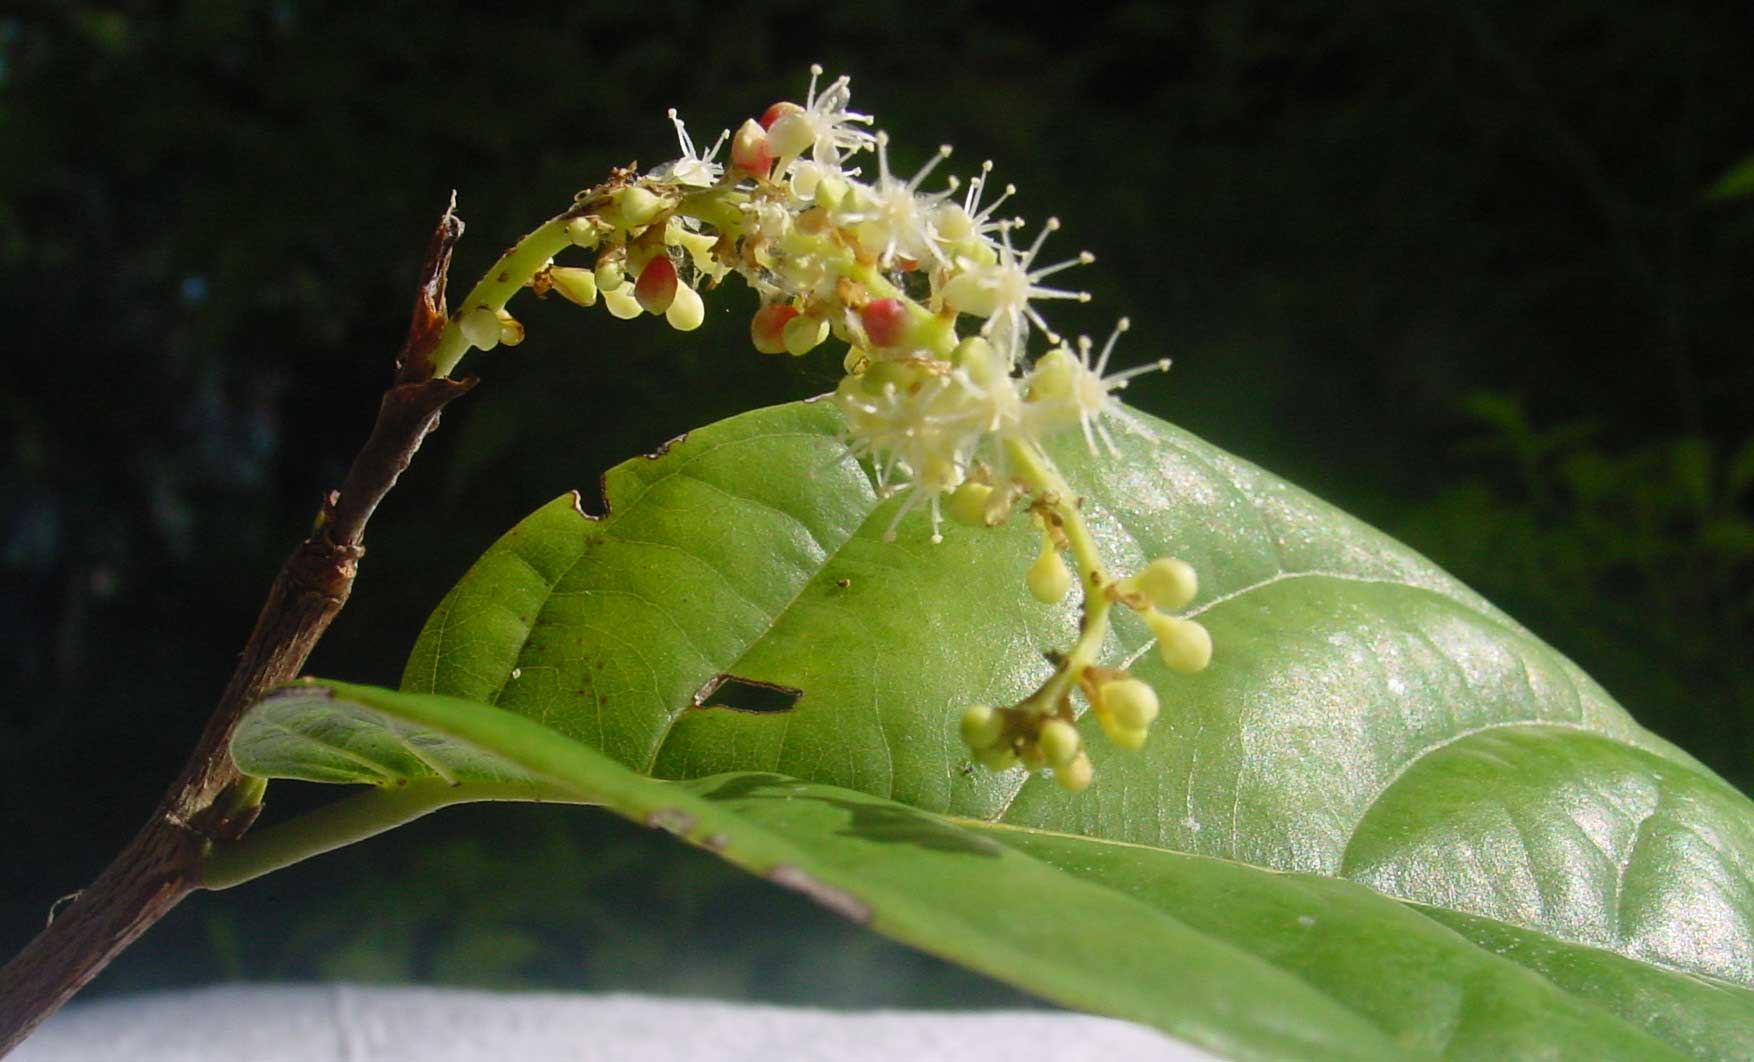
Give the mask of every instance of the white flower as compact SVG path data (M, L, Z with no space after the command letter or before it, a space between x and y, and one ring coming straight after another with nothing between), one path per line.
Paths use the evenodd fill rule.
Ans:
M981 331L1001 349L1011 353L1014 361L1020 355L1031 323L1051 340L1059 339L1030 301L1061 298L1088 302L1090 294L1043 286L1040 281L1065 269L1095 261L1090 252L1048 266L1032 268L1048 235L1059 228L1058 218L1050 218L1028 250L1020 253L1012 246L1010 234L1015 223L1007 221L998 226L1000 238L997 261L988 265L966 257L958 257L956 274L948 279L941 291L944 302L953 309L987 319Z
M955 182L947 191L920 196L918 189L938 164L951 154L951 147L944 146L907 182L892 176L887 156L888 134L880 132L875 136L880 170L876 183L870 185L854 184L849 201L833 214L837 224L851 227L860 246L884 268L896 267L899 256L919 265L930 257L942 263L947 261L935 241L930 219L935 207L954 192Z
M1123 407L1113 393L1125 388L1132 378L1149 372L1166 371L1172 363L1167 358L1110 375L1103 375L1120 335L1131 326L1127 318L1120 319L1093 364L1092 357L1093 342L1087 337L1079 337L1077 356L1063 346L1041 356L1024 379L1028 399L1025 407L1031 428L1045 436L1077 424L1082 430L1091 453L1096 455L1098 437L1113 455L1117 449L1102 420L1107 417L1138 433L1149 434L1142 424Z
M876 137L870 132L855 126L872 124L872 116L850 111L850 78L842 74L818 95L817 82L823 71L821 65L813 64L806 102L802 108L781 114L768 128L768 142L775 155L783 161L782 170L806 151L817 165L837 170L847 158L874 145Z
M704 156L699 154L676 109L668 110L668 117L674 125L683 157L650 170L650 176L655 180L692 187L709 188L718 181L723 171L723 166L712 161L729 136L728 130L723 131Z
M937 238L952 248L981 240L992 243L987 234L998 231L1005 222L992 220L992 214L1009 198L1017 192L1015 186L1007 184L999 196L983 207L981 202L994 165L988 160L982 162L979 174L971 179L962 203L946 202L939 205L932 213L932 226Z
M856 457L872 459L881 493L907 493L883 534L892 541L901 520L922 504L929 506L933 542L941 541L940 498L963 482L979 448L987 438L986 415L957 372L938 362L890 362L877 364L866 376L845 378L834 396L847 418L847 450Z

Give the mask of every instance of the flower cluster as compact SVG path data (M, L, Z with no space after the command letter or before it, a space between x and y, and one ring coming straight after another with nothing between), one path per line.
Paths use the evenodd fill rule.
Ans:
M881 490L902 495L885 533L892 538L905 515L924 508L937 542L944 514L974 526L996 526L1024 508L1042 532L1043 550L1024 581L1042 602L1060 602L1076 581L1084 590L1081 636L1038 693L1009 708L971 708L962 721L963 737L979 761L992 768L1049 769L1066 788L1080 790L1092 779L1070 694L1079 690L1107 737L1122 747L1138 748L1158 710L1157 693L1142 681L1095 664L1111 605L1141 611L1170 667L1188 673L1205 667L1212 645L1199 623L1167 614L1192 601L1193 570L1178 560L1159 559L1130 579L1108 580L1072 493L1040 444L1076 428L1093 454L1116 448L1109 426L1142 430L1115 397L1135 374L1168 368L1167 359L1111 375L1107 365L1128 322L1123 318L1098 352L1091 339L1062 339L1042 310L1052 300L1089 300L1089 294L1056 286L1058 274L1094 260L1089 253L1046 262L1043 248L1060 223L1051 217L1032 233L1021 217L1000 215L1016 189L993 190L991 162L965 183L953 176L932 181L952 150L943 146L913 175L893 172L887 134L874 128L873 117L852 110L848 77L823 84L815 66L804 102L778 102L700 152L676 111L669 112L682 155L640 176L630 169L579 195L574 207L507 253L497 287L484 281L455 316L457 343L482 349L521 341L523 329L504 307L521 273L540 296L552 292L583 306L602 305L619 319L658 314L684 332L704 322L703 295L735 272L759 295L749 337L760 353L804 355L833 337L846 345L845 376L833 397L845 416L847 449L873 466ZM591 256L588 264L562 265L553 259L569 245ZM1047 349L1033 358L1028 346L1038 335Z

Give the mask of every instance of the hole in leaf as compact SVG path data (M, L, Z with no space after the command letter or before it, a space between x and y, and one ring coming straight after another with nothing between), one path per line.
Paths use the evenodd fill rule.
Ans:
M803 694L802 690L775 684L740 678L734 675L720 674L708 681L694 696L693 703L696 708L721 708L756 713L773 713L791 710Z

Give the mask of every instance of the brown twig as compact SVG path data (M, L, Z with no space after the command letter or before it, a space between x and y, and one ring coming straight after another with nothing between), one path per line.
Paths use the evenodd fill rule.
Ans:
M229 753L229 741L242 712L268 690L293 680L349 595L361 556L364 528L448 403L472 388L473 380L433 379L432 351L447 321L445 286L452 249L463 232L453 197L433 235L424 263L407 341L397 360L395 381L383 397L373 431L351 465L340 489L326 497L309 537L290 556L275 579L234 672L187 763L146 824L110 865L0 972L0 1057L6 1054L191 891L199 887L199 862L211 845L243 836L259 812L262 784L238 773Z

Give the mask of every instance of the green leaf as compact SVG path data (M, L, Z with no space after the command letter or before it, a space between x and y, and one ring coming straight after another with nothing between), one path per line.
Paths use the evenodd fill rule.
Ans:
M897 542L882 540L900 500L882 500L835 440L839 418L826 403L758 410L703 429L605 476L605 517L588 519L573 496L539 510L492 547L436 610L409 659L404 689L461 698L539 724L547 745L596 749L634 774L678 780L710 796L729 772L759 772L842 813L776 823L760 801L717 803L823 860L841 841L850 802L992 842L1095 891L1140 902L1201 942L1168 948L1143 997L1118 1010L1105 994L1139 989L1115 966L1099 990L1037 979L1059 960L1028 942L1038 927L1001 921L968 938L889 928L884 911L978 901L1008 912L1033 887L990 868L970 896L908 868L916 844L849 852L853 877L810 870L878 912L874 927L1071 1005L1124 1014L1238 1055L1342 1055L1334 1036L1365 1054L1577 1051L1579 1057L1661 1056L1643 1028L1687 1054L1733 1058L1754 1051L1754 807L1690 757L1642 729L1571 663L1412 551L1255 468L1157 420L1098 462L1073 438L1054 450L1113 568L1123 573L1160 554L1189 559L1204 581L1193 607L1218 646L1211 669L1191 679L1168 674L1131 615L1120 617L1103 656L1158 687L1165 709L1145 749L1124 753L1084 726L1098 768L1094 788L1075 797L1041 781L971 769L955 729L961 705L1014 701L1049 673L1040 652L1070 642L1076 606L1040 606L1022 588L1036 536L1022 520L991 531L951 527L934 547L922 513L903 519ZM238 752L251 771L328 780L417 777L456 753L507 786L521 764L492 733L445 745L461 732L375 693L370 707L420 726L355 763L362 741L345 723L315 746L303 734L280 754L259 734ZM1213 1010L1183 998L1212 957L1247 953L1315 993L1328 1005L1266 1002L1299 1047L1264 1040L1251 1015ZM696 705L724 680L791 691L792 708L767 713ZM1129 946L1121 918L1060 910L1105 955ZM536 769L546 784L581 787L581 779ZM860 892L860 873L896 892ZM595 796L626 815L639 807Z
M402 818L454 802L506 798L508 785L525 787L528 797L598 803L633 820L658 826L883 933L1070 1005L1143 1022L1234 1058L1322 1058L1511 1057L1555 1052L1592 1059L1685 1057L1638 1025L1661 1029L1686 1049L1730 1057L1754 1043L1754 994L1473 919L1449 929L1440 918L1352 883L1307 875L1286 875L1206 857L940 816L858 792L753 771L678 782L654 781L514 713L452 698L407 694L331 682L288 688L247 715L233 747L241 766L277 778L331 773L339 760L379 786L354 803L393 804ZM1586 985L1582 992L1498 954L1532 948L1544 965ZM1598 1003L1587 987L1605 980L1627 988Z

